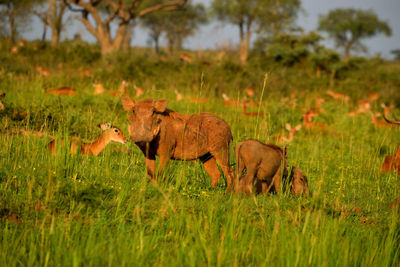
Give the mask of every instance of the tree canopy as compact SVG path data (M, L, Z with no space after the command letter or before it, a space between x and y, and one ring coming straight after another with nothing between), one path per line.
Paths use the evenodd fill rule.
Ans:
M165 33L168 43L168 49L170 54L172 54L174 48L181 48L185 38L195 33L200 25L207 22L206 10L202 4L198 4L194 5L188 2L184 7L176 10L158 12L149 14L143 17L143 23L145 27L149 29L151 38L155 45L156 50L158 53L158 45L159 39L162 33Z
M320 17L319 22L319 30L328 33L329 37L333 38L337 46L344 48L346 57L350 57L350 51L355 50L366 50L365 46L360 42L364 39L369 38L381 33L391 37L391 29L387 22L381 21L375 13L371 10L363 10L350 8L346 9L340 9L331 10L328 14Z
M4 35L9 36L12 42L16 41L19 33L24 31L29 25L30 21L30 17L33 6L39 4L43 3L47 0L0 0L0 34Z
M282 32L289 25L293 22L297 15L297 12L300 7L300 0L214 0L212 4L212 10L217 19L222 21L226 21L239 27L240 39L240 58L243 64L246 60L250 43L251 33L257 25L260 32L272 32L276 35Z
M93 0L89 1L77 0L63 0L71 11L80 12L81 16L80 20L91 34L96 38L100 45L102 54L103 56L121 49L126 41L130 39L131 32L134 20L154 12L158 12L164 10L171 10L179 8L186 4L186 0L156 1L158 2L151 5L147 5L145 0ZM111 25L113 22L116 27L116 32L114 36L111 31Z

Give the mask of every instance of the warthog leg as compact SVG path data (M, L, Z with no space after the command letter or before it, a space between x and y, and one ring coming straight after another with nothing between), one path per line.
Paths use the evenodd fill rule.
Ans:
M220 166L227 179L227 188L228 190L232 190L233 188L233 183L234 173L230 165L229 160L229 146L228 149L224 151L215 153L210 153L213 155Z
M147 174L149 175L150 181L154 183L154 178L156 166L156 162L155 157L151 157L151 156L149 157L145 157L145 162L147 170Z
M215 187L216 186L218 185L219 179L221 175L221 172L220 172L216 163L216 159L213 157L212 157L206 161L202 161L204 168L211 178L211 186Z

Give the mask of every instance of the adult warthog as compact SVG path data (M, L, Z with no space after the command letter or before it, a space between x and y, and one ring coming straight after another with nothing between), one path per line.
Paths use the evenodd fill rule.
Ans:
M211 178L211 186L217 186L221 174L217 166L217 162L227 178L228 189L231 190L233 186L233 172L229 162L229 145L232 140L232 134L229 125L222 119L212 114L204 113L190 115L182 114L167 109L168 100L160 100L146 99L135 103L130 97L123 97L121 100L124 109L130 112L129 119L130 120L129 133L131 138L144 154L148 174L152 182L154 181L156 169L156 155L160 157L157 176L161 175L168 165L170 159L179 160L193 160L200 159Z

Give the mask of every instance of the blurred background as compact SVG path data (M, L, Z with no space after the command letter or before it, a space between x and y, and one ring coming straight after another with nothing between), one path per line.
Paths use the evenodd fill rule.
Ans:
M347 56L351 54L369 57L378 55L386 59L394 59L398 54L400 46L400 20L398 14L400 10L400 0L341 0L337 1L319 0L255 0L251 1L237 0L230 1L226 0L161 1L155 0L134 1L124 0L103 1L53 0L0 0L0 36L14 41L21 40L53 40L52 45L57 46L59 41L74 39L92 43L98 43L103 47L102 37L89 28L98 29L100 24L107 28L112 39L116 38L117 32L126 23L130 26L125 30L128 37L125 45L157 47L156 49L166 49L171 54L174 47L195 50L209 49L214 50L225 48L241 50L241 62L247 57L246 50L265 51L274 44L282 42L282 35L304 36L313 31L319 35L319 44ZM112 50L121 50L123 46L116 45ZM96 15L101 18L101 22L95 20Z

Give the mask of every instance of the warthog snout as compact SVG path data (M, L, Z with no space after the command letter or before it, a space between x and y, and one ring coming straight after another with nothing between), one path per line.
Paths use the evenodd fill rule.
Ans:
M161 123L162 122L160 114L165 112L168 101L166 100L148 100L142 101L138 103L133 102L130 98L122 98L121 100L123 104L124 109L132 112L129 117L131 123L128 129L131 139L135 142L150 142L157 136L160 131Z
M289 184L291 184L291 192L294 194L301 194L310 195L307 178L302 172L299 168L293 166L291 170L290 176L289 179Z

